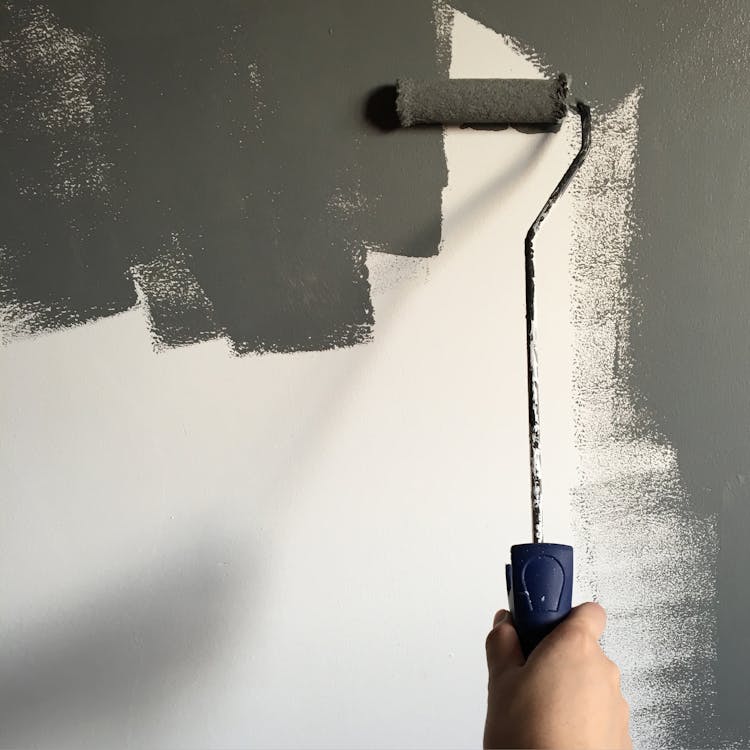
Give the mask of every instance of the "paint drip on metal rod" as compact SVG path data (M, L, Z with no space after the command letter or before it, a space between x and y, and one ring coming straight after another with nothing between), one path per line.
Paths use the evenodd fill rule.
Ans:
M590 145L591 135L591 123L590 108L584 102L576 101L575 109L580 116L581 128L581 144L579 150L561 179L554 189L529 229L525 239L525 277L527 366L529 442L531 488L532 538L534 543L543 543L543 521L541 499L542 489L541 474L540 427L537 340L535 316L535 290L534 239L541 224L556 201L561 196L584 161Z

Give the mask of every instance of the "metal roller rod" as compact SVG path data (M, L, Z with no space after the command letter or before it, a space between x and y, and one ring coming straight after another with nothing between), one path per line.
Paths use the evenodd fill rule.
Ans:
M542 486L540 474L541 466L539 412L538 360L536 342L534 249L533 242L540 226L554 204L566 189L584 161L590 146L591 134L591 124L590 109L584 102L577 101L574 110L580 115L581 129L581 144L579 150L565 173L551 194L529 229L525 240L526 336L529 427L532 525L532 538L534 543L543 543L543 523L541 501Z

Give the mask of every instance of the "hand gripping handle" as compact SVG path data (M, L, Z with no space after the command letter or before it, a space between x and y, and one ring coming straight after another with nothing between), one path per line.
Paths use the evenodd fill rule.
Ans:
M506 566L506 582L508 590L509 607L526 658L538 644L570 611L572 599L573 567L573 548L568 545L548 543L531 543L511 546L511 563Z

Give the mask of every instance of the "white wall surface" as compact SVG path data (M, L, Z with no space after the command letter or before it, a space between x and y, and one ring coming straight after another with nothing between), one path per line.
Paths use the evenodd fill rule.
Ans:
M505 604L503 567L511 544L529 540L522 237L576 148L577 125L569 122L557 136L450 129L444 134L450 181L444 195L443 247L439 256L423 261L371 252L368 262L376 315L375 341L355 348L317 353L234 357L221 340L157 354L152 351L143 309L0 349L0 670L2 677L0 746L349 748L468 747L481 745L485 695L484 639L494 611ZM576 464L572 443L568 254L570 211L565 200L553 212L538 239L540 344L546 527L548 541L571 541L568 496ZM453 29L453 77L541 75L508 41L458 13Z

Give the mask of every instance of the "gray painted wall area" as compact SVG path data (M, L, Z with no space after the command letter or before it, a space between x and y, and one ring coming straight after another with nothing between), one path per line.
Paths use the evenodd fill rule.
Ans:
M387 139L365 118L364 94L402 73L427 77L441 73L431 3L389 4L270 2L236 3L142 3L106 2L12 3L0 7L1 146L5 161L0 196L6 211L0 235L3 303L16 330L29 334L124 311L136 303L135 279L148 304L156 346L174 346L226 335L238 352L319 349L366 341L373 323L364 253L367 247L424 256L438 252L440 191L446 180L440 133L392 132Z
M236 353L315 350L358 344L373 336L373 315L365 257L368 249L420 257L439 252L440 196L448 175L439 131L384 132L365 117L366 95L399 76L446 76L447 65L430 0L368 3L349 0L205 2L59 0L51 3L0 3L0 206L0 328L3 340L54 331L147 304L156 349L227 337ZM750 713L746 708L750 606L745 580L750 526L750 397L748 205L750 194L747 114L749 110L750 7L743 1L649 3L539 0L527 3L457 0L454 7L540 51L544 64L572 75L574 91L596 106L608 107L640 85L639 154L633 212L637 230L628 282L638 311L632 322L632 396L647 403L659 429L675 448L692 515L715 519L719 535L715 593L716 641L705 664L684 664L694 680L716 684L672 723L671 746L709 747L750 744ZM675 601L674 608L691 616L690 602Z

